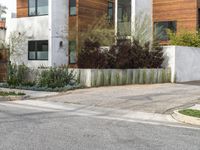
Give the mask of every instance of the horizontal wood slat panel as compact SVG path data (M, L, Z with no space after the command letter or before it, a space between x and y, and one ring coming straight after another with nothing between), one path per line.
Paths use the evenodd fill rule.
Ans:
M196 1L198 0L153 0L153 18L154 22L163 21L177 21L177 29L178 33L179 31L187 29L187 30L196 31L197 27L198 19L198 2L200 5L200 0Z
M23 17L27 17L28 15L28 0L17 0L17 16L18 18Z

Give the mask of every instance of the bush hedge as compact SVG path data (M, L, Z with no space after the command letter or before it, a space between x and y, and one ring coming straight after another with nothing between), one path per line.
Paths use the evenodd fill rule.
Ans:
M6 87L24 89L34 90L43 91L41 90L48 91L62 91L68 89L73 89L74 87L78 87L78 86L75 79L75 73L74 75L73 71L68 71L68 68L64 67L54 67L42 70L33 80L30 80L28 76L29 76L30 69L23 64L24 65L9 64L8 71L8 77L7 84L0 85L3 87Z
M143 45L138 42L140 41L134 40L131 42L126 40L122 40L118 45L113 45L108 52L106 49L105 51L100 48L100 44L97 42L93 42L89 40L86 40L83 48L80 52L78 56L78 67L81 68L96 68L96 69L100 68L104 69L105 68L126 69L131 68L161 68L164 59L163 56L163 51L162 53L163 48L156 42L155 43L151 45L149 41Z
M174 33L170 31L168 31L169 39L170 39L169 42L170 45L183 46L196 47L200 47L200 31L196 32L182 31L181 32L177 34L178 33Z

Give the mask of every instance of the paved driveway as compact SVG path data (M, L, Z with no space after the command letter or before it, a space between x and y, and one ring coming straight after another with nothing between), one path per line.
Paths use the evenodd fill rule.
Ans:
M118 87L106 87L86 89L71 91L55 97L47 98L45 100L62 102L67 103L82 104L80 105L93 106L111 108L120 109L124 109L134 111L140 111L144 112L153 113L169 114L175 109L182 107L190 106L195 103L200 103L200 85L196 83L195 84L168 84L146 85L120 86Z

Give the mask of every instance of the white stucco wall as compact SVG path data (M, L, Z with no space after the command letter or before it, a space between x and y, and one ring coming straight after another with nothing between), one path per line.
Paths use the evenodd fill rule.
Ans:
M152 6L152 0L133 0L135 3L135 11L136 15L139 15L141 12L147 14L152 17L152 8L153 4Z
M11 62L16 64L20 64L24 63L25 64L29 67L33 67L34 68L42 66L48 66L48 61L36 61L28 60L28 41L33 40L48 40L49 38L48 19L50 17L46 16L40 16L36 17L32 17L16 18L9 18L7 19L6 28L7 26L6 39L7 43L9 43L9 40L10 34L15 32L24 33L25 35L25 39L26 39L23 43L19 43L20 47L21 47L19 51L25 51L20 55L19 55L11 57Z
M200 48L189 47L177 46L166 46L168 47L164 47L164 51L165 61L163 65L166 67L171 67L172 75L172 82L176 81L177 82L184 82L200 80Z
M0 50L3 43L4 45L5 40L6 30L4 29L0 29Z
M18 56L11 58L12 63L21 64L23 63L30 67L36 68L42 66L55 66L66 65L68 61L68 39L67 41L68 35L68 0L49 0L49 14L46 16L27 17L19 18L7 18L7 22L6 26L7 26L6 40L8 44L9 40L10 33L16 32L23 33L25 32L26 37L26 41L20 44L22 48L18 48L24 50L24 53L20 57ZM48 61L32 61L28 60L28 41L30 40L48 40L49 47L48 58L49 56ZM60 44L63 43L62 45Z
M152 40L153 36L153 15L152 17L153 12L151 11L153 11L152 6L153 8L152 0L133 0L135 4L134 7L135 5L134 9L135 13L135 25L136 23L135 27L136 33L138 29L141 30L143 30L144 33L145 31L145 34L141 36L145 36L146 41ZM137 35L138 34L142 34L139 32L143 32L142 31L138 31ZM143 27L146 26L145 28Z
M4 41L5 39L6 30L4 29L0 29L0 41Z
M68 0L49 0L49 47L51 50L49 54L49 66L55 66L66 65L68 62L68 39L67 41L68 35ZM62 47L61 45L60 47L60 43L63 43Z

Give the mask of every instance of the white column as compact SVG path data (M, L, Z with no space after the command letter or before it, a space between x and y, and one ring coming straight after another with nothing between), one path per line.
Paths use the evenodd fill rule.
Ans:
M117 38L117 36L118 28L117 30L118 26L118 0L116 0L115 3L115 34Z
M136 14L136 0L131 0L131 41L133 37L135 32L135 28Z
M68 0L49 0L49 62L49 66L55 66L66 65L68 62L68 56L67 58L68 52L68 39L67 41L68 35L68 18L69 14L68 7Z

